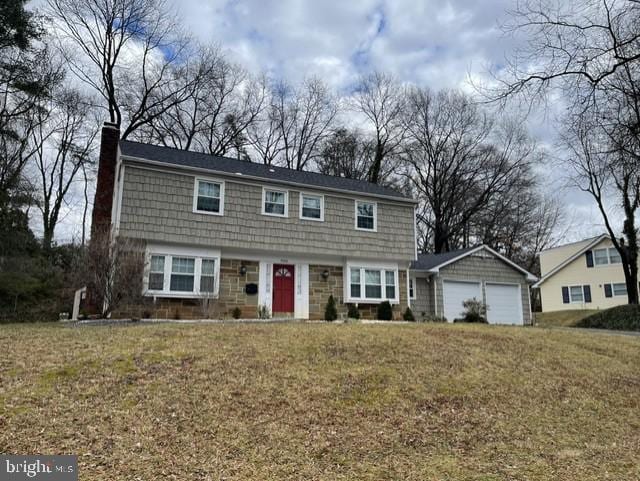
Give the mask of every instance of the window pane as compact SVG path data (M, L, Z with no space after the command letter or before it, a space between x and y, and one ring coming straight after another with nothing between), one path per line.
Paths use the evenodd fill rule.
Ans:
M353 282L350 286L351 290L351 297L354 298L360 298L361 296L361 287L359 283L357 284L353 284Z
M172 273L180 273L193 274L195 269L195 259L191 258L186 258L172 257Z
M152 257L151 255L150 270L152 272L158 272L163 273L164 271L164 260L165 260L164 256L160 256L154 255Z
M170 291L180 291L193 292L194 282L194 275L186 275L172 274L170 281Z
M382 289L380 285L376 286L370 285L366 285L365 288L365 292L366 298L374 298L378 299L382 297Z
M386 284L389 285L395 285L395 276L393 271L387 271L385 272Z
M596 265L604 265L609 263L608 259L607 250L608 249L597 249L593 251L594 255L594 260Z
M202 275L200 281L200 292L209 292L209 293L214 291L214 277L212 276L206 276Z
M211 197L218 198L220 197L220 185L215 183L207 182L200 181L198 188L198 195L201 196Z
M220 200L216 198L206 197L201 197L199 196L197 200L197 210L201 211L212 212L220 212Z
M320 210L321 206L321 199L317 197L309 197L303 196L303 207Z
M202 262L201 270L201 274L204 276L209 275L214 275L215 273L215 260L209 259L203 259Z
M267 202L265 205L265 212L274 214L283 215L285 211L284 204L276 204Z
M409 294L410 298L413 298L414 296L414 281L411 277L409 280Z
M302 213L302 217L306 218L319 219L321 218L321 210L319 209L314 209L303 207Z
M613 264L617 264L622 262L621 257L618 251L614 248L610 248L609 250L610 262Z
M366 229L373 230L374 226L374 222L373 218L369 217L364 217L358 216L357 224L358 228L362 229Z
M583 290L582 286L574 286L570 288L571 302L583 302Z
M162 273L150 273L149 278L149 282L148 289L153 290L163 290L164 286L164 274Z
M360 269L351 269L351 275L350 273L351 279L351 283L360 283Z
M612 286L613 294L616 296L626 296L627 294L626 283L614 283Z
M381 281L381 272L378 270L365 270L365 283L368 284L375 284L380 285Z
M266 191L265 196L265 198L266 202L284 204L284 200L285 194L282 192Z
M386 295L387 299L395 299L395 286L388 285L387 287L386 285Z
M369 217L373 217L373 204L369 203L358 203L357 210L358 208L358 215L361 216Z

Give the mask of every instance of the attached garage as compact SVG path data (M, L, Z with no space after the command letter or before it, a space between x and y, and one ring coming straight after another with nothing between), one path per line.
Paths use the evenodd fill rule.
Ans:
M443 292L444 314L445 318L452 323L454 319L463 317L463 302L469 299L482 299L481 283L477 282L472 282L443 280Z
M491 324L506 324L523 325L523 320L522 298L519 284L485 283L485 291L487 310L487 321Z
M463 317L463 301L474 298L483 302L487 307L487 321L491 324L520 325L530 325L532 320L530 301L530 285L537 280L535 276L485 245L476 247L444 253L419 255L418 260L412 263L410 275L418 297L411 299L411 305L417 317L425 319L445 319L450 322Z

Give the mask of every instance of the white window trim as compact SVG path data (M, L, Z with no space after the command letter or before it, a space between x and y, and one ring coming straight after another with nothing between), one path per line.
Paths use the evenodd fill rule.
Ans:
M221 258L220 251L182 247L156 246L151 245L147 247L145 268L143 282L143 295L147 297L180 298L201 298L205 297L218 298L219 294L220 270L220 264ZM194 291L190 292L186 291L171 291L170 287L172 268L172 257L194 258ZM153 290L148 288L151 256L164 256L164 285L162 290ZM200 292L200 284L202 261L204 259L215 260L214 285L214 292Z
M193 213L209 215L222 216L224 215L225 183L223 180L213 178L203 177L195 177L194 180L193 210ZM199 210L197 209L198 191L199 182L204 182L215 183L220 185L220 207L219 212L215 212Z
M344 280L344 285L345 293L344 297L346 303L368 304L378 304L385 301L389 301L392 305L399 304L400 287L399 284L399 270L397 264L388 264L365 262L348 262L345 267ZM364 270L377 270L381 271L381 298L370 298L364 297L366 288ZM361 297L357 298L351 296L351 269L360 269L360 275ZM392 299L386 297L386 286L385 277L388 270L394 272L395 297Z
M302 220L306 220L318 222L324 222L325 203L323 194L318 194L307 192L300 192L299 197L299 218ZM320 218L312 218L303 216L303 197L313 197L320 198Z
M355 199L354 204L354 226L356 230L367 232L377 232L378 225L377 220L377 202L361 199ZM373 229L369 229L363 228L358 227L358 203L364 203L373 204Z
M289 191L281 189L266 187L262 187L262 198L261 211L262 215L274 217L287 218L289 209ZM268 213L265 211L266 195L267 191L272 192L284 193L284 214Z
M570 304L584 304L586 303L584 293L584 285L580 284L578 285L570 285L568 286L569 294L569 298ZM575 287L579 287L581 291L582 295L582 300L578 301L574 301L571 294L571 289Z

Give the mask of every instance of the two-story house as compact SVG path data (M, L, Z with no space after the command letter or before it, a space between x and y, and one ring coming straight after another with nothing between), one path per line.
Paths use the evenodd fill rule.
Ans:
M599 236L545 250L540 253L541 278L533 287L539 289L543 312L571 310L604 309L628 303L626 283L620 257L609 236L604 234Z
M129 313L140 316L144 312L153 317L202 317L201 304L203 299L210 301L217 316L227 317L238 307L244 317L256 318L259 308L265 308L275 317L322 319L329 296L333 296L343 317L349 304L357 304L364 317L374 317L378 303L387 300L394 306L394 316L399 317L408 304L409 285L408 268L416 258L415 229L415 201L395 190L363 181L298 171L233 159L121 140L116 126L104 124L93 221L95 226L109 226L114 235L137 240L143 244L146 255L143 293L146 300L141 306L129 306Z

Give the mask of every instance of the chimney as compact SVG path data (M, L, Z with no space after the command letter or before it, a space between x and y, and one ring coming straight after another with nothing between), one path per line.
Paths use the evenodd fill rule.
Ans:
M112 217L112 212L113 198L116 176L116 170L118 155L118 145L120 134L119 128L117 124L109 122L105 122L102 129L97 182L92 215L92 225L91 229L92 237L98 232L102 232L110 228Z

